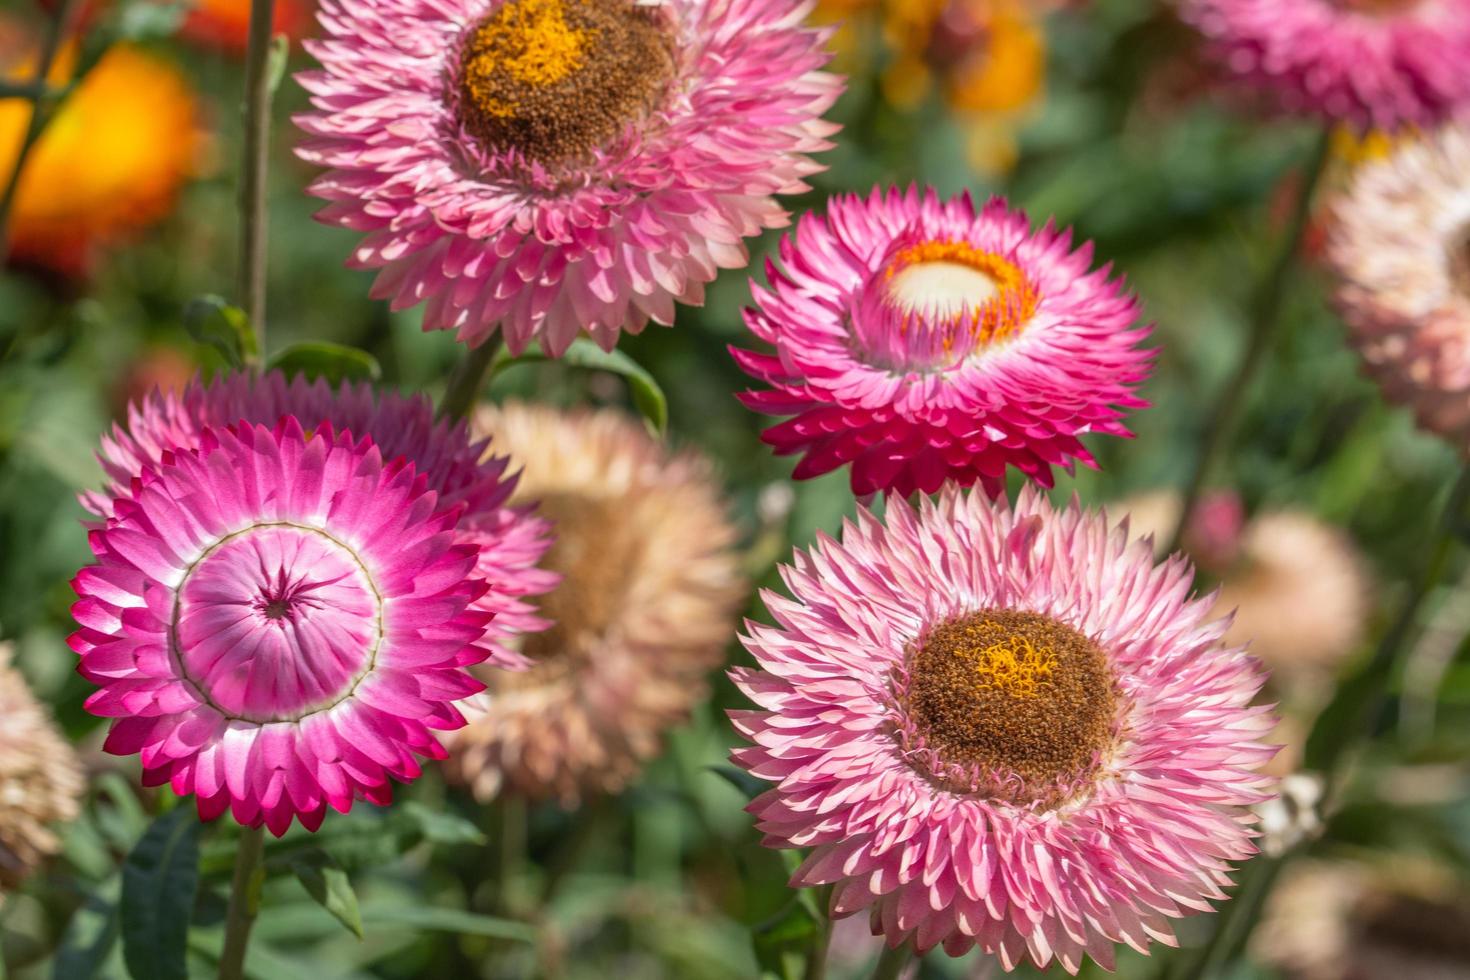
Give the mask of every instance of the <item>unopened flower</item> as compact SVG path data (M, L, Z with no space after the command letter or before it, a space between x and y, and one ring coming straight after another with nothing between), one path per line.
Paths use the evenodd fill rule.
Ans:
M550 541L546 522L508 504L515 480L505 477L506 459L488 454L485 443L472 441L466 425L437 421L428 398L375 392L369 384L310 382L299 376L289 381L278 371L259 377L245 373L223 376L207 384L196 381L180 394L156 392L130 406L126 425L115 426L102 440L101 461L111 484L102 492L83 495L83 503L95 516L112 517L115 499L129 496L134 479L168 455L198 448L203 430L246 422L272 426L284 416L294 417L307 431L329 424L336 430L371 438L387 462L403 456L426 478L440 508L454 511L458 529L478 546L477 574L490 588L474 599L474 608L494 617L480 642L487 648L491 664L515 669L527 663L508 643L511 637L546 626L526 600L551 588L557 577L536 567Z
M308 135L299 155L328 169L311 191L328 202L320 218L365 233L351 264L379 270L373 293L401 309L426 301L425 329L454 329L467 344L480 344L499 328L512 352L537 339L559 355L583 329L606 348L650 322L672 323L675 302L698 304L718 270L747 264L743 239L788 221L775 196L806 190L805 177L820 169L807 154L826 148L834 127L820 118L841 91L836 79L819 71L827 59L821 32L803 27L800 0L662 0L481 0L356 2L327 0L320 7L325 39L307 44L324 69L300 76L316 108L297 119Z
M1030 229L1026 217L996 198L977 212L967 195L946 201L913 189L833 198L826 217L807 216L781 246L783 268L769 268L770 289L758 288L746 323L775 352L732 351L744 369L771 389L745 393L742 400L755 411L795 417L763 433L779 454L802 454L794 476L807 479L850 464L854 493L934 491L946 480L1000 490L1008 465L1049 487L1053 468L1094 463L1079 437L1089 433L1124 435L1123 410L1144 405L1134 390L1149 372L1151 352L1138 348L1149 328L1138 325L1139 304L1106 269L1091 270L1091 246L1072 249L1070 233Z
M1395 131L1408 126L1430 126L1444 121L1470 105L1470 73L1464 69L1470 58L1470 0L1182 0L1181 13L1211 42L1224 68L1290 111L1310 113L1363 130L1374 128Z
M11 255L18 261L36 264L67 275L85 274L99 249L115 242L167 215L184 181L195 171L203 143L197 99L181 74L170 64L134 46L123 44L111 47L62 102L33 149L19 183L10 220ZM0 23L0 76L15 81L32 79L37 40ZM0 174L10 173L29 122L29 104L23 99L0 99ZM75 61L74 49L66 48L52 76L52 85L66 84Z
M61 848L53 826L76 818L84 785L80 764L74 752L11 663L11 646L0 644L0 895L15 888L45 858Z
M1249 704L1265 678L1255 660L1222 642L1224 623L1210 621L1211 601L1191 597L1192 569L1179 557L1157 566L1148 546L1076 504L1060 512L1029 486L1014 507L950 488L915 512L900 498L889 498L885 523L867 512L782 571L793 598L766 598L775 626L750 625L746 644L759 667L734 671L735 681L762 709L731 714L737 728L754 744L733 754L752 774L777 784L749 805L770 846L812 848L793 885L831 884L834 916L869 910L871 928L894 946L910 941L921 952L941 944L953 956L979 945L1009 970L1024 959L1078 971L1085 954L1110 969L1116 942L1145 952L1152 941L1173 942L1168 919L1210 909L1229 882L1230 864L1254 854L1251 806L1269 797L1270 781L1256 771L1273 753L1260 739L1274 724L1268 709Z
M145 783L196 795L200 817L212 820L228 810L239 823L282 834L297 817L309 830L318 828L328 806L345 813L360 797L384 805L391 799L391 780L412 781L421 771L417 756L445 757L435 733L465 723L454 703L484 689L465 669L490 654L480 640L491 615L473 605L491 586L475 572L480 548L456 529L458 510L440 507L427 478L402 457L387 459L376 444L325 423L308 434L293 416L270 428L248 424L199 432L197 449L170 451L133 482L130 495L112 500L112 518L90 538L97 563L78 572L73 613L80 627L71 639L83 676L100 687L86 702L90 712L114 719L104 748L117 755L140 753Z
M1338 276L1337 303L1367 370L1388 398L1411 409L1421 427L1443 436L1462 452L1470 440L1470 127L1458 123L1420 140L1404 141L1385 159L1364 164L1349 192L1337 202L1328 256ZM1469 10L1464 16L1470 31Z
M535 504L540 515L553 521L556 541L544 564L563 579L540 603L540 612L554 623L550 630L527 639L524 650L534 663L525 673L481 672L489 687L484 706L453 739L451 770L486 801L504 790L570 804L589 793L615 792L625 786L657 751L666 732L684 719L706 691L705 674L721 663L747 592L734 544L737 535L706 460L692 452L670 453L636 421L612 410L569 412L514 404L480 413L476 426L522 470L515 501Z

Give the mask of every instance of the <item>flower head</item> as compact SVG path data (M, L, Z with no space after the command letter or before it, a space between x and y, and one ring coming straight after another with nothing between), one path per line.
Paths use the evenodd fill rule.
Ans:
M1086 433L1126 435L1121 410L1145 405L1133 392L1148 372L1151 353L1137 348L1149 330L1136 325L1140 306L1105 269L1090 271L1091 246L1072 250L1069 235L1047 227L1032 233L1025 216L995 198L978 212L966 195L946 202L914 190L834 198L826 218L807 216L780 247L785 269L768 268L771 288L755 290L756 307L746 315L753 334L776 347L773 354L733 351L746 371L772 388L743 395L749 408L795 418L767 430L763 438L782 454L803 453L794 475L806 479L851 463L855 493L935 491L946 479L999 491L1008 465L1049 487L1052 467L1094 462L1078 437Z
M776 626L749 625L746 643L759 667L734 671L734 679L762 710L732 713L737 728L755 745L734 752L739 764L777 785L750 804L769 846L813 848L792 884L832 884L835 916L869 909L872 928L895 946L910 940L921 952L941 944L954 956L978 945L1009 969L1026 957L1042 968L1054 959L1075 973L1085 954L1111 968L1115 942L1145 951L1151 940L1172 942L1168 918L1208 910L1229 880L1229 863L1253 854L1250 805L1267 798L1268 781L1255 771L1273 752L1258 740L1274 723L1266 708L1249 706L1264 678L1255 660L1221 643L1225 623L1209 622L1210 600L1190 597L1192 570L1179 557L1156 566L1148 545L1075 504L1060 512L1028 486L1015 507L950 488L915 512L900 498L889 498L886 525L864 509L838 542L826 538L782 572L793 598L765 597Z
M637 422L614 410L571 412L512 404L481 411L476 426L522 470L515 500L535 503L539 514L554 521L556 543L545 559L547 567L563 576L560 584L541 600L541 612L555 624L549 631L529 638L524 649L534 663L525 673L482 672L489 689L485 707L451 741L451 769L485 801L505 789L537 798L552 796L569 805L585 794L620 791L658 749L664 732L681 722L706 693L705 675L721 662L747 591L734 543L737 536L707 462L694 452L670 453Z
M1470 0L1184 0L1181 13L1215 46L1218 61L1247 84L1264 91L1289 111L1310 113L1363 130L1433 125L1453 116L1470 103L1470 74L1464 67L1470 56Z
M51 825L76 819L84 784L81 767L74 752L11 663L11 646L0 644L0 895L16 887L45 857L60 850L60 843Z
M819 32L801 27L799 0L662 0L452 0L325 1L320 10L325 39L307 45L325 69L300 76L317 109L297 119L309 136L298 153L329 170L311 189L328 202L321 218L366 233L351 264L379 270L373 293L401 309L426 300L425 329L454 329L466 343L479 344L498 328L514 353L536 338L557 355L584 329L609 350L621 331L672 322L675 301L698 304L718 270L746 264L745 238L788 221L774 196L805 190L803 178L819 169L807 155L825 148L833 127L819 119L841 90L837 80L819 71L827 59Z
M1337 202L1328 256L1339 278L1336 300L1367 370L1391 400L1411 408L1421 426L1444 437L1462 451L1470 444L1470 251L1470 127L1455 124L1421 140L1404 142L1385 159L1365 164L1349 192Z
M479 547L476 573L490 588L474 600L474 607L495 618L481 640L493 665L516 669L528 662L507 643L510 637L547 626L525 599L550 589L557 576L535 567L551 541L546 522L508 503L516 483L505 475L506 459L488 454L485 442L472 442L467 427L438 421L427 398L376 393L370 385L345 383L335 388L320 380L310 382L300 375L289 381L278 371L261 377L243 373L219 378L208 384L196 381L180 394L157 392L129 407L127 427L117 426L102 441L101 461L111 483L103 492L84 495L83 503L95 516L112 517L115 501L130 495L132 480L170 454L198 448L204 430L243 421L273 426L285 416L293 417L308 431L330 424L335 429L371 438L386 461L404 456L427 481L442 508L456 509L458 529Z
M390 778L409 781L421 772L416 756L444 757L434 732L464 724L453 703L484 689L464 668L485 661L489 651L479 642L491 615L473 604L491 586L475 572L480 548L457 530L458 508L442 508L426 477L401 456L386 461L379 446L325 423L308 434L293 416L271 428L247 423L199 432L197 449L172 451L133 481L130 496L113 499L113 517L90 537L97 562L75 578L77 632L70 638L84 676L101 688L86 703L92 713L114 719L105 748L116 754L141 753L145 782L197 796L201 817L211 820L229 809L238 822L283 834L295 817L314 831L329 805L345 813L359 797L385 804L391 797Z
M85 274L97 250L167 215L182 184L195 169L203 140L196 97L176 68L141 49L125 44L112 46L60 106L33 149L19 183L11 217L11 253L17 260L37 264L67 275ZM0 99L0 173L10 173L29 121L25 100ZM27 80L32 76L35 43L0 26L0 75ZM52 77L53 84L63 84L72 72L75 52L68 48Z

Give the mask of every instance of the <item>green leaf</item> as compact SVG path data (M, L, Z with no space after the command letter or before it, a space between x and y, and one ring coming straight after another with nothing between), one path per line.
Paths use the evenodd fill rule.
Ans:
M312 898L359 938L363 938L362 921L357 898L347 874L328 854L318 849L297 855L290 863L290 868Z
M655 378L632 358L620 350L605 351L587 337L576 339L558 360L568 365L584 369L605 371L619 375L627 382L634 405L660 436L666 431L668 423L667 398ZM517 357L503 352L491 366L490 375L492 379L505 370L516 365L538 363L551 360L538 345L533 344Z
M121 919L124 958L131 976L139 980L187 980L186 958L188 926L198 884L198 850L199 822L192 808L179 807L155 820L126 859L123 867Z
M460 910L427 906L388 906L372 905L362 909L362 919L366 926L400 926L427 931L437 931L463 935L471 935L512 940L531 943L536 942L536 930L525 923L474 914Z
M216 295L206 295L191 300L184 309L184 327L196 342L217 348L231 367L238 368L259 355L256 337L245 312Z
M729 764L707 766L707 770L720 777L733 786L748 799L753 799L761 793L770 788L768 784L744 771Z
M284 34L277 34L272 38L267 57L266 75L268 88L268 92L273 95L277 92L286 72L288 62L290 43L289 37Z
M462 845L483 846L488 839L472 822L451 813L436 812L417 802L411 801L394 808L391 819L396 829L408 836L416 837L435 845L449 846Z
M359 349L328 342L313 341L291 345L278 353L269 360L268 367L281 370L288 378L300 373L312 380L323 378L333 385L345 380L359 380L376 381L381 375L381 368L373 356Z
M53 963L52 980L89 980L97 976L116 944L120 927L117 904L121 890L121 878L115 874L88 896L83 906L74 913L63 935Z

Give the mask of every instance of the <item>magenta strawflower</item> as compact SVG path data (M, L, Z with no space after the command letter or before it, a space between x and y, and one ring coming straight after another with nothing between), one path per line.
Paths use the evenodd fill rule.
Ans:
M1251 656L1221 643L1228 621L1210 621L1212 601L1191 596L1192 569L1178 556L1156 567L1150 545L1075 503L1059 511L1028 486L1014 507L950 487L915 513L901 498L888 498L886 525L865 509L837 542L826 537L782 572L793 598L764 597L777 626L749 624L746 645L760 667L733 671L736 682L763 710L731 713L736 726L755 746L736 750L733 757L753 774L777 784L750 804L769 846L812 848L791 882L796 886L831 884L834 917L869 909L874 933L925 951L941 944L954 956L980 945L1009 969L1027 957L1042 968L1054 959L1075 973L1086 954L1111 969L1116 942L1146 952L1151 940L1173 944L1169 918L1207 910L1229 882L1230 864L1254 854L1251 806L1269 797L1270 781L1255 771L1274 751L1259 741L1275 724L1267 708L1250 706L1265 677Z
M488 583L490 589L474 600L474 607L494 617L480 642L488 651L491 665L521 670L529 663L510 642L516 635L543 630L546 624L528 600L553 588L558 576L535 567L551 543L550 525L523 506L508 506L516 481L505 476L507 460L487 455L488 443L472 440L467 425L435 421L433 406L426 397L379 393L366 383L344 383L334 389L323 381L310 382L300 375L288 382L278 371L261 376L233 374L206 384L195 381L182 394L155 393L129 406L127 427L116 426L102 441L101 461L112 484L103 492L84 495L83 504L98 517L111 517L114 499L129 496L132 482L143 470L160 462L165 453L197 448L203 429L247 422L273 426L284 416L293 416L308 431L325 425L371 438L387 461L403 455L426 477L442 508L456 508L458 529L479 547L476 575Z
M754 288L757 307L746 314L754 335L776 347L774 354L732 350L744 370L772 387L741 396L752 410L796 417L765 431L763 438L781 454L803 454L794 476L811 478L850 463L854 493L935 491L946 479L999 492L1008 465L1050 487L1053 466L1096 465L1078 437L1089 432L1126 436L1121 410L1144 406L1133 390L1149 373L1151 352L1138 349L1149 328L1136 325L1141 306L1105 268L1090 272L1091 246L1072 249L1069 235L1047 227L1032 233L1025 216L997 197L977 212L967 195L946 201L913 189L833 198L826 218L808 215L780 245L784 269L768 267L771 289Z
M1218 62L1245 83L1262 91L1288 111L1308 113L1366 130L1374 128L1393 131L1407 125L1428 126L1446 120L1470 105L1470 0L1183 0L1180 13L1212 43Z
M324 68L299 76L316 108L296 120L310 136L299 148L301 158L330 169L311 189L329 202L320 218L366 234L350 264L379 271L372 293L400 309L426 301L425 329L452 329L471 346L484 342L498 327L513 353L537 338L556 356L583 330L610 350L621 331L672 323L675 301L697 305L718 270L748 263L743 239L789 220L774 196L806 190L805 177L820 169L807 155L825 148L835 127L820 120L840 92L840 82L820 70L828 59L824 33L802 27L802 0L644 0L322 0L320 17L325 37L306 44Z
M309 434L289 416L272 429L248 424L199 432L197 449L170 451L133 481L130 495L112 500L112 517L90 537L97 563L78 572L73 612L80 628L70 639L83 675L101 688L86 701L90 712L114 719L105 747L115 754L141 753L145 783L196 796L201 818L212 819L229 810L239 823L283 834L295 818L314 831L330 806L345 813L359 797L384 805L391 797L391 779L410 781L421 772L416 756L445 757L435 733L465 724L454 703L484 689L464 668L484 661L490 651L479 641L491 616L472 605L490 586L475 574L479 548L456 530L458 507L441 507L426 478L401 456L387 461L377 445L325 423Z

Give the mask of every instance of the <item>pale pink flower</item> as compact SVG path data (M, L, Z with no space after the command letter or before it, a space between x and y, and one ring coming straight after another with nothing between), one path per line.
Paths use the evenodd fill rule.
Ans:
M427 397L379 393L366 383L344 383L334 388L321 380L310 382L300 375L288 382L279 371L259 377L248 373L223 376L208 384L196 381L181 393L156 392L129 406L127 426L116 426L102 441L101 462L111 483L104 492L85 494L82 502L95 516L110 517L116 497L129 495L132 481L144 470L159 463L165 454L197 448L203 429L247 422L273 426L284 416L295 417L307 431L327 425L374 441L386 462L404 456L427 480L441 507L456 511L458 529L478 546L477 574L490 588L474 600L474 607L494 617L479 643L488 648L490 665L519 669L529 664L510 640L518 635L547 627L528 600L551 589L558 577L536 566L551 542L548 523L525 507L508 505L516 480L506 476L507 459L489 454L488 442L472 440L467 424L438 421Z
M1085 954L1111 969L1116 942L1146 952L1152 940L1173 944L1169 918L1209 910L1229 883L1230 865L1254 854L1251 805L1269 798L1270 781L1256 771L1274 751L1259 740L1274 724L1268 709L1249 704L1265 678L1256 660L1221 642L1227 623L1210 620L1212 600L1192 597L1192 569L1182 557L1156 565L1148 544L1076 504L1059 511L1028 486L1014 507L950 487L915 511L899 498L889 498L885 522L863 509L838 542L825 538L782 572L793 598L765 597L776 626L749 624L746 644L760 667L734 671L735 681L762 709L732 714L737 728L755 744L734 754L752 774L777 784L750 804L769 846L811 848L792 885L831 884L834 916L868 910L872 928L894 946L910 941L921 953L941 944L954 956L979 945L1010 969L1024 959L1077 972Z
M1470 446L1470 125L1459 124L1399 145L1386 159L1368 163L1359 170L1349 191L1336 202L1328 255L1338 279L1336 302L1367 370L1390 400L1410 408L1421 426L1448 439L1462 453ZM1470 58L1468 54L1464 74L1470 79Z
M114 719L105 747L116 755L140 753L145 783L196 796L201 818L212 819L229 810L237 822L283 834L295 818L315 831L329 806L345 813L359 797L384 805L391 799L391 779L411 781L421 772L417 757L445 758L435 732L465 724L454 703L484 689L465 669L489 655L479 640L491 615L472 606L489 585L475 574L479 547L456 530L457 508L441 508L427 478L401 456L387 461L373 442L323 424L308 435L291 416L272 429L249 424L200 432L197 449L169 452L133 481L130 495L112 500L112 517L90 537L98 563L81 570L74 581L78 630L71 638L83 676L101 688L86 701L90 712Z
M804 178L820 169L807 155L825 148L836 127L821 120L842 86L823 71L825 33L804 27L801 0L323 0L323 39L306 43L324 69L299 75L316 108L296 120L308 134L299 156L329 169L311 188L328 202L320 218L365 234L350 264L379 271L372 293L400 309L426 301L425 329L452 329L471 346L484 342L498 327L513 353L537 338L556 356L583 330L609 350L621 331L638 332L650 321L672 323L676 301L697 305L718 270L748 263L744 239L789 220L775 196L807 190Z
M1288 111L1308 113L1365 130L1434 125L1461 112L1470 102L1470 0L1183 0L1180 13L1210 41L1221 64L1246 84L1262 91Z
M1091 270L1091 245L1072 249L1069 233L1031 229L1025 216L997 197L977 212L967 195L945 201L912 188L832 199L826 217L807 215L781 245L782 268L769 267L770 290L755 288L756 309L747 312L747 324L774 352L731 351L745 370L771 388L742 395L745 405L767 414L796 416L767 430L763 437L780 454L802 454L794 476L807 479L849 464L854 493L935 491L946 479L999 492L1009 465L1049 487L1054 466L1095 465L1079 437L1088 433L1127 435L1122 409L1142 407L1134 389L1148 374L1152 352L1138 348L1149 328L1136 325L1140 305L1106 269Z

